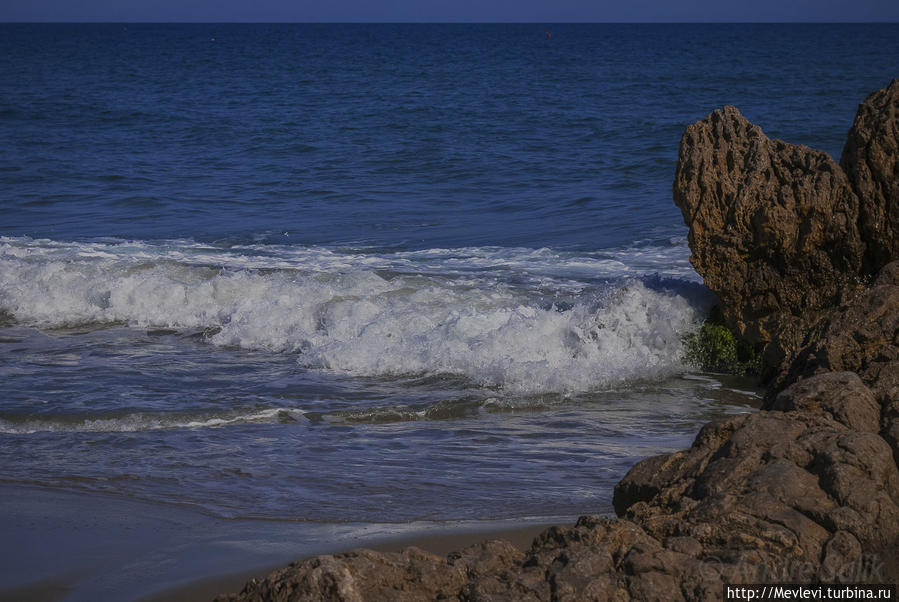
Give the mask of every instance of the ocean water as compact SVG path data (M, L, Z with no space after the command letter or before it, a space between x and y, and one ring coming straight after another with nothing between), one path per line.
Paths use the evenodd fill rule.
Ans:
M214 517L333 523L515 519L611 512L611 487L638 458L687 446L701 425L716 416L752 410L759 398L751 383L698 372L683 361L682 338L700 324L714 300L690 266L685 227L670 195L679 138L685 126L724 104L733 104L771 136L818 147L838 157L858 102L899 75L899 25L553 25L549 39L541 25L0 25L0 329L0 482L190 506Z

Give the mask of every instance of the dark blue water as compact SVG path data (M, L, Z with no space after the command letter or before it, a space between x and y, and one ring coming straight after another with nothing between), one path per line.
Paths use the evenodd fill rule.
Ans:
M686 446L702 422L722 413L747 411L755 400L745 385L698 373L682 359L682 337L697 327L713 301L688 263L684 226L670 196L678 143L685 126L724 104L733 104L770 135L839 153L859 101L899 74L899 25L556 25L547 39L542 25L118 25L0 25L0 481L132 496L153 502L190 504L213 516L343 522L514 518L610 511L611 487L638 457Z
M0 221L3 235L68 239L90 237L218 239L281 236L295 244L359 243L413 249L486 245L599 249L683 230L669 193L678 143L684 126L723 104L735 104L770 135L818 147L838 156L858 102L899 73L897 25L556 25L549 40L538 25L122 25L0 25Z

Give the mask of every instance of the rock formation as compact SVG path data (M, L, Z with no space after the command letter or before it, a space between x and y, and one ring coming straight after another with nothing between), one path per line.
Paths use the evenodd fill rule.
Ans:
M899 187L899 79L871 96L860 107L840 167L824 153L770 139L730 106L687 128L681 146L674 195L689 227L693 264L719 298L728 324L740 335L765 349L774 378L762 412L728 417L705 425L689 450L641 460L614 489L614 508L620 519L583 517L572 527L554 527L539 535L525 554L506 542L490 541L441 558L413 548L394 555L363 550L307 559L247 584L242 593L217 598L222 601L303 600L705 600L721 598L723 583L810 582L894 582L899 580Z
M688 127L681 141L673 195L690 230L691 261L709 288L718 295L724 319L739 336L754 344L769 344L790 332L790 343L798 344L804 318L839 302L860 273L865 246L857 229L859 202L844 171L825 153L767 138L759 127L751 124L733 107L727 107ZM778 362L784 358L775 356L768 363Z
M726 419L704 426L690 450L641 462L615 488L616 511L643 526L645 530L661 541L673 536L688 536L700 543L704 556L728 560L722 567L728 582L742 582L746 572L776 577L773 581L818 580L826 582L859 579L844 567L862 565L866 553L876 557L893 572L899 536L899 473L891 446L880 436L882 407L872 392L854 372L827 372L799 382L778 394L768 411ZM801 575L783 575L791 567L801 567Z
M764 348L769 377L803 345L805 335L831 310L852 299L863 282L899 254L899 79L885 89L870 95L860 106L839 166L824 152L767 138L760 128L748 122L734 107L727 107L688 127L682 139L674 185L674 198L690 230L691 262L719 298L726 324L747 342Z
M809 335L810 342L799 350L785 375L776 384L779 388L806 377L824 372L850 370L856 372L877 391L882 402L899 394L894 384L886 384L899 378L899 294L899 262L893 262L883 268L870 287L860 294L850 303L827 315Z
M860 206L859 225L861 234L868 245L865 260L866 272L876 272L878 267L899 256L899 79L894 79L888 88L872 93L860 106L841 158L841 165L858 195L868 201Z

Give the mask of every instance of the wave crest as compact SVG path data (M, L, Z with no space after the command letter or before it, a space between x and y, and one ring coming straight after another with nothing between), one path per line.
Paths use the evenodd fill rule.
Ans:
M20 322L41 327L62 327L90 323L119 323L142 328L208 329L207 341L215 345L297 354L299 364L309 369L328 370L356 376L390 376L416 374L451 374L465 376L481 386L528 394L544 392L576 392L627 380L660 378L681 370L682 336L697 327L709 305L706 291L693 281L629 277L573 279L569 273L556 278L546 275L547 265L540 265L539 278L516 269L486 270L476 262L471 268L413 270L406 254L397 266L336 255L333 263L320 259L313 270L307 265L269 269L236 265L211 265L171 259L171 253L152 252L145 247L125 254L119 249L56 245L48 252L6 238L0 246L0 308Z

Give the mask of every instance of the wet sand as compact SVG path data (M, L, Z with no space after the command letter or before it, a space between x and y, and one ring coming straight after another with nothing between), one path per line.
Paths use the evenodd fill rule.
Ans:
M485 539L506 538L523 549L548 525L574 521L574 517L548 517L532 520L386 524L331 524L261 520L227 520L211 517L189 507L149 503L100 493L67 492L45 488L0 484L0 530L6 539L0 551L0 602L108 600L181 601L210 599L217 594L240 590L245 582L301 558L364 547L393 552L412 544L441 556Z
M493 539L505 539L523 551L527 550L535 537L549 526L549 523L494 530L471 530L470 526L447 527L434 533L426 533L385 540L377 539L359 546L383 552L398 552L407 547L414 546L435 554L442 556L480 542ZM217 594L237 592L241 590L246 582L253 578L261 577L272 571L284 568L287 562L259 571L247 571L224 576L203 579L192 583L143 598L141 602L194 602L200 600L212 600Z

